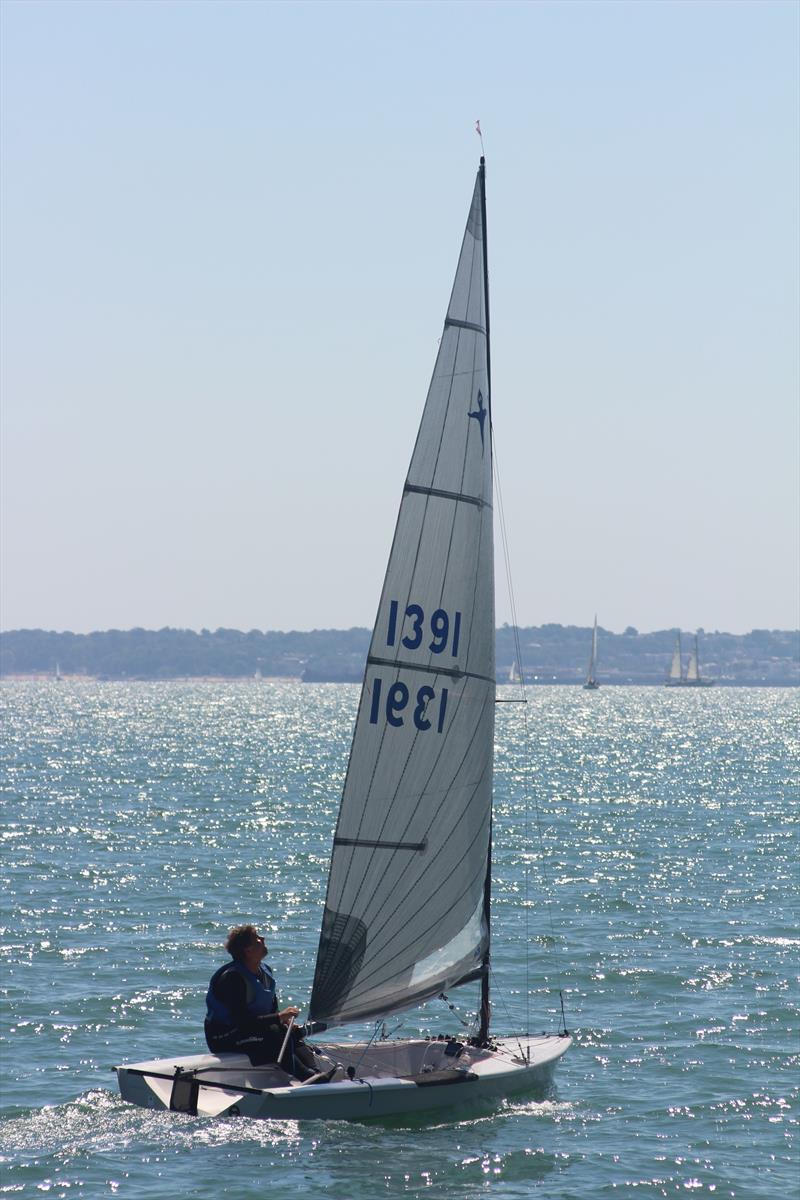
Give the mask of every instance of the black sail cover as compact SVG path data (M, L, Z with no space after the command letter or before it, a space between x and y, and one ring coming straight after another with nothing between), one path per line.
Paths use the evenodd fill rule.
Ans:
M336 1024L372 1018L415 1005L479 974L490 938L483 906L491 823L495 691L491 425L489 414L484 268L484 236L480 174L475 187L440 346L404 490L378 613L372 637L334 843L310 1009L310 1018Z

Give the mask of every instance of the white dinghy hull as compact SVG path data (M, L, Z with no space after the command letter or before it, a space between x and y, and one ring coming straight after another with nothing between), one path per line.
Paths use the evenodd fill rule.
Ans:
M275 1066L253 1067L245 1056L236 1054L199 1055L123 1065L117 1068L121 1098L144 1107L211 1117L236 1115L259 1119L332 1119L357 1120L405 1115L480 1101L498 1101L509 1096L548 1087L554 1066L572 1043L566 1034L495 1040L492 1049L480 1049L443 1040L404 1042L385 1041L369 1047L351 1043L315 1047L331 1062L340 1064L342 1077L333 1082L302 1084ZM347 1076L347 1067L360 1062L358 1073L352 1079Z

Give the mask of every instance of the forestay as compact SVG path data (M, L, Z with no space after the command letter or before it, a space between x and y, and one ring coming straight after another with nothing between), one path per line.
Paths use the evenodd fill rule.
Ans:
M488 345L485 293L485 234L480 173L476 184L440 346L406 483L369 653L334 844L310 1009L312 1019L338 1023L379 1016L420 1002L480 974L488 955L489 933L484 892L490 848L495 692L491 429L489 410Z

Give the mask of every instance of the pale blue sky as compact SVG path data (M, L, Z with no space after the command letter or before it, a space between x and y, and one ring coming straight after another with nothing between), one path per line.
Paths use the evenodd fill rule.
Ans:
M114 627L304 628L372 625L402 487L449 293L480 150L472 125L479 116L487 143L495 431L520 622L600 623L611 629L796 627L798 620L798 7L797 3L159 3L6 3L2 4L3 626L85 630ZM510 619L499 569L498 621Z

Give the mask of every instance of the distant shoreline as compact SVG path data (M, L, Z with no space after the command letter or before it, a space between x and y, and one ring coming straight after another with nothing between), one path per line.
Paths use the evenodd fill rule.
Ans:
M62 683L67 685L102 684L112 684L189 683L193 684L214 683L248 684L256 687L262 684L293 683L305 686L328 685L360 687L362 681L351 679L332 679L308 681L299 676L264 676L258 680L249 675L241 676L218 675L212 676L175 676L108 678L80 674L62 675L58 678L44 673L14 674L3 673L0 677L0 684L18 682ZM714 680L714 689L726 690L741 688L800 688L800 682L742 682ZM666 686L664 681L643 681L607 680L601 684L601 688L636 687L658 688ZM524 688L559 687L573 687L583 689L583 683L575 680L526 680ZM498 679L495 686L518 690L522 686ZM672 692L695 691L691 688L671 688Z
M268 632L225 629L195 631L167 628L159 630L111 630L80 634L35 630L15 630L0 634L0 679L121 681L224 681L267 680L361 683L372 634L368 629ZM800 631L757 630L741 635L702 631L682 637L683 669L687 670L689 650L697 639L701 677L715 681L717 686L800 686ZM551 624L535 627L500 626L495 635L497 683L512 682L520 668L529 686L584 684L592 638L592 628ZM672 659L678 630L671 629L642 634L632 627L617 635L598 626L598 678L601 686L630 685L663 686Z

